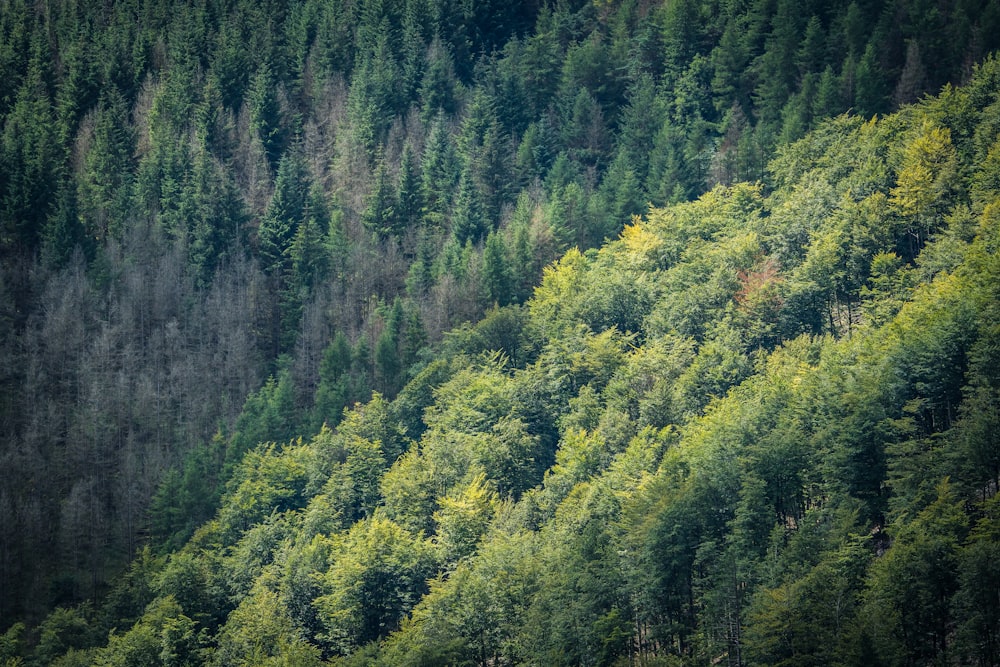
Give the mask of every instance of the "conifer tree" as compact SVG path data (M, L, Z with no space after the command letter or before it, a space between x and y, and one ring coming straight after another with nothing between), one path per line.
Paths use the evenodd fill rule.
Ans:
M423 217L427 223L434 226L443 227L447 215L450 211L455 184L458 179L459 171L453 145L448 133L444 113L439 113L432 124L422 158L421 169L421 197L423 204Z
M408 142L404 145L400 161L399 176L397 181L395 215L398 231L403 234L416 231L421 221L421 211L423 204L417 160L411 144Z
M369 193L366 207L361 216L362 223L370 233L380 238L384 238L396 233L396 211L395 190L390 182L384 159L379 159L374 174L374 181L371 192Z
M481 240L487 231L488 225L485 219L480 193L475 185L471 169L467 167L463 172L459 182L452 219L452 234L460 245L464 245L468 242L475 244Z
M260 140L269 163L273 166L278 165L284 146L284 139L281 123L280 111L274 77L271 66L265 62L258 69L251 83L248 93L248 100L250 111L251 126L256 135Z
M484 246L482 275L484 284L484 291L489 302L499 306L504 306L512 301L512 282L506 250L503 237L500 233L493 231L488 235Z
M16 95L13 107L5 119L2 137L0 141L0 230L0 252L8 251L14 247L34 248L48 213L57 177L58 162L61 152L57 148L57 136L50 98L44 78L44 66L33 57L23 82Z
M330 267L330 253L327 243L329 232L329 214L323 194L318 183L313 183L309 193L303 219L292 242L290 252L294 284L301 290L308 292L318 286L327 277Z
M80 249L87 255L91 249L85 230L80 222L76 201L76 194L72 185L64 182L58 190L54 204L54 209L47 219L41 235L41 258L43 263L50 268L63 268L68 264L76 249Z
M259 227L258 234L258 248L264 267L269 273L277 275L289 268L291 243L305 214L310 187L308 170L300 150L292 150L283 156L279 164L274 193Z

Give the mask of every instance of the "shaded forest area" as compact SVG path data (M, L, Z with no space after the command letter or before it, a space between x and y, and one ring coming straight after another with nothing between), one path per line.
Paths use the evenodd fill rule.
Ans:
M718 660L733 664L927 664L946 659L998 663L996 487L1000 481L996 360L998 64L976 65L999 45L998 2L525 2L378 1L0 2L0 424L0 660L67 664L313 664L323 659L392 664L674 664Z

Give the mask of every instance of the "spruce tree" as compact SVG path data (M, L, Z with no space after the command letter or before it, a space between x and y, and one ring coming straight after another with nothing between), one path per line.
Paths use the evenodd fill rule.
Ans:
M464 245L468 242L475 244L479 242L486 232L488 226L484 218L481 196L475 185L470 169L466 168L462 174L456 196L454 211L452 217L452 234L460 245Z

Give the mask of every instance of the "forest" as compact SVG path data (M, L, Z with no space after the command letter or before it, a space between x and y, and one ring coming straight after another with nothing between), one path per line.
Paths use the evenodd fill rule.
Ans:
M1000 665L1000 56L1000 2L993 0L59 0L0 1L0 667L103 665L887 665Z

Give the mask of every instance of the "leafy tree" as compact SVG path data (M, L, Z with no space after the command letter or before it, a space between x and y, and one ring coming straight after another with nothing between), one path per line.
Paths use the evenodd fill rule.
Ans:
M103 666L144 664L153 665L196 665L199 657L199 639L194 621L186 616L176 600L168 596L159 598L149 605L139 622L123 634L119 635L112 631L107 646L97 653L94 664Z
M405 614L409 612L423 593L435 562L432 546L420 538L415 538L398 525L386 519L376 517L355 524L346 535L323 579L324 594L314 600L325 628L324 638L344 654L351 653L370 641L383 637L398 628Z
M479 540L487 530L489 523L497 509L498 502L495 494L486 482L485 474L480 474L466 487L454 495L450 495L441 499L439 508L434 515L438 544L443 552L445 562L454 563L460 559L472 555Z
M890 202L904 218L911 221L908 226L912 238L910 246L913 255L922 247L930 232L937 227L940 214L932 204L945 198L956 177L956 157L949 130L927 124L921 130L920 134L907 146L902 167L898 175L896 187L891 190Z
M967 531L967 519L955 502L954 493L945 480L939 485L937 499L917 515L911 523L901 527L896 541L885 557L874 566L866 611L873 622L873 640L880 659L892 659L897 656L910 661L933 660L947 653L947 636L953 626L949 602L958 587L957 572L959 547Z
M86 607L70 608L58 607L49 614L38 628L39 637L32 653L33 660L39 664L49 664L72 649L83 649L92 645L93 637Z
M229 664L266 665L277 663L305 667L322 664L319 649L302 638L275 592L260 586L234 610L219 633L218 646L213 653L211 664L225 665Z

